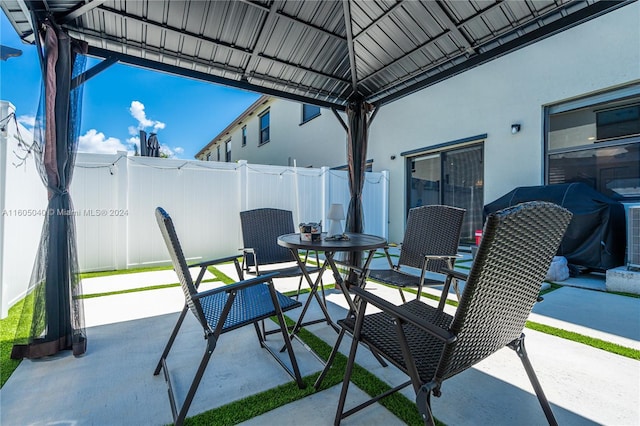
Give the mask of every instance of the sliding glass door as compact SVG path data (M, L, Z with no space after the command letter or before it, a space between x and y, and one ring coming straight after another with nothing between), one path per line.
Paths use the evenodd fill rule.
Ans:
M407 209L419 206L433 204L444 204L459 207L466 209L465 220L462 231L461 240L462 244L473 243L475 230L482 228L483 190L483 143L479 143L460 147L455 147L445 150L427 153L408 158L408 164L410 168L407 195L408 204Z

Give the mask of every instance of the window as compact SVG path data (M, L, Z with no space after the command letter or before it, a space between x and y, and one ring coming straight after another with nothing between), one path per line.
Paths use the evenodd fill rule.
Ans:
M640 199L640 85L630 87L546 108L546 180L548 184L583 182L611 198L620 201Z
M231 139L230 139L225 142L225 148L226 152L225 159L226 162L231 162Z
M246 146L247 140L247 130L246 126L243 126L241 130L241 145L242 147Z
M442 204L454 206L466 209L461 236L461 243L474 244L475 231L483 227L482 212L484 203L483 192L483 144L477 142L470 145L457 143L452 146L435 151L424 150L416 155L407 157L407 212L410 208L433 204Z
M211 161L211 154L209 151L206 156L206 161Z
M217 145L217 161L220 161L221 159L221 154L220 145Z
M259 139L259 145L265 144L265 143L269 142L270 138L270 114L268 110L266 112L259 116L259 132L260 130Z
M320 115L320 107L314 105L304 104L302 106L302 123L300 124L303 124Z

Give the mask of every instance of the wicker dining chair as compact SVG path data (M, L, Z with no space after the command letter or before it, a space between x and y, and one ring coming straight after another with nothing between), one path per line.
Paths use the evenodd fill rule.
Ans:
M275 268L270 268L267 272L278 271L278 278L295 277L300 277L296 299L299 295L304 277L303 272L296 262L294 265L285 265L296 261L294 254L288 249L277 245L277 238L281 235L297 232L294 226L292 211L272 208L259 208L240 212L243 241L243 256L242 269L248 274L260 275L260 268L269 265L275 265ZM319 255L315 253L316 266L306 266L307 273L311 274L319 271L320 267ZM309 255L309 251L303 253L305 265ZM321 282L322 295L324 299L324 287Z
M427 272L440 273L443 268L452 269L457 255L463 220L466 210L460 208L444 205L429 205L414 208L409 211L405 232L400 251L400 256L397 263L393 263L388 248L384 248L389 266L387 269L373 269L369 271L368 277L398 288L403 302L406 302L403 289L411 287L417 289L417 299L420 299L423 286L444 286L442 301L446 295L452 280L456 296L460 297L457 280L450 277L435 278L427 277ZM420 275L415 275L411 270L406 268L416 268Z
M557 423L525 350L523 329L533 306L539 298L540 287L572 216L568 210L554 204L543 202L528 202L496 212L487 218L477 256L468 276L452 271L447 271L467 281L454 317L416 299L397 306L361 288L352 288L353 293L362 300L357 315L338 322L342 329L339 339L348 331L353 338L334 424L339 424L343 418L412 383L416 396L416 404L426 424L433 425L430 396L440 396L444 381L466 370L505 346L515 350L521 360L549 424ZM410 380L344 413L345 401L359 343L363 343L407 374ZM381 312L370 314L365 313L368 303L378 308ZM336 344L328 362L333 362L337 348ZM326 369L316 383L316 389L320 386Z
M185 297L185 305L172 332L154 372L157 376L162 369L168 386L169 398L175 425L182 425L203 375L221 334L235 330L246 325L254 325L261 347L267 350L295 381L300 388L304 387L285 321L283 312L299 307L301 303L281 294L274 289L272 280L277 273L268 274L226 285L210 290L198 292L199 285L208 266L223 262L234 261L238 274L242 279L242 271L236 256L205 262L197 265L202 269L194 283L188 268L171 217L160 206L156 210L156 218L167 247ZM169 372L166 360L189 309L203 328L206 344L205 352L182 405L178 405L172 382L175 378ZM280 330L289 359L290 365L285 364L277 354L278 350L274 350L265 344L266 334L272 334L261 330L258 323L275 316L278 321Z

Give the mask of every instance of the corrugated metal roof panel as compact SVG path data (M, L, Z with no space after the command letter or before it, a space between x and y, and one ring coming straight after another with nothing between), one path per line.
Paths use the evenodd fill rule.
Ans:
M21 2L13 0L3 0L0 5L21 37L31 39L31 10L40 20L52 13L72 36L87 41L93 54L107 56L119 53L119 60L194 77L188 71L198 71L200 78L300 100L325 102L325 106L343 106L355 90L372 102L385 102L493 58L631 2L631 0L532 0L510 1L486 0L370 0L366 1L264 0L220 0L211 2L184 0L155 0L88 2L82 0Z

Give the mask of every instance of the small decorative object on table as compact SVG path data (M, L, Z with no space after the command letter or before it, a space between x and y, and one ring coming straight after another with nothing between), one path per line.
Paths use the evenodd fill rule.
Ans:
M325 237L325 241L349 241L350 239L347 235L343 233L344 234L339 234Z
M300 237L301 241L321 241L322 226L322 222L316 223L311 222L309 223L300 223L299 225L300 233Z
M329 220L329 227L328 236L333 238L334 237L339 237L343 234L341 221L345 219L344 210L342 204L331 204L327 217Z

